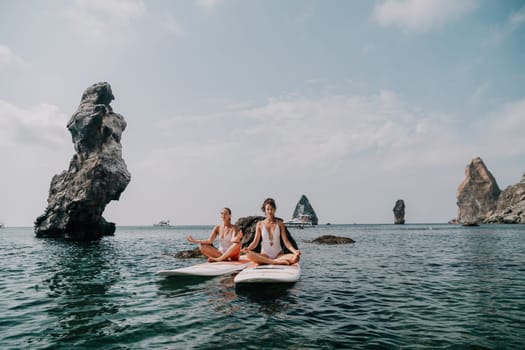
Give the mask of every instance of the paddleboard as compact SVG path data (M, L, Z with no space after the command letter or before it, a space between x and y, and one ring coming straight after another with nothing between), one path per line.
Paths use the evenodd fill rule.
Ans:
M234 281L236 284L251 283L292 283L299 280L301 272L300 266L298 263L291 265L261 265L253 263L235 276Z
M241 270L250 265L252 263L245 260L240 261L228 261L214 262L212 263L208 262L186 267L168 270L162 270L157 272L156 274L162 276L217 276L230 273Z

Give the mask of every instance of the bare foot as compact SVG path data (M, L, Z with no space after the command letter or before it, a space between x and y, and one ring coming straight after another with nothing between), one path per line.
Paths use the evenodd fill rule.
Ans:
M218 262L223 261L219 258L215 258L209 257L208 260L208 262Z

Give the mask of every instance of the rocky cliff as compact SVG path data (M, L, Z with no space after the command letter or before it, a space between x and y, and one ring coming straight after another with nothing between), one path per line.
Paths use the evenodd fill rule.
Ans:
M114 98L109 84L104 82L95 84L86 89L82 96L80 105L69 121L67 127L71 133L76 153L70 162L68 170L56 175L52 179L49 191L48 205L43 215L37 218L35 222L35 232L38 237L60 237L71 240L90 240L97 239L104 235L112 235L115 230L115 224L107 222L102 216L105 206L112 200L118 200L130 181L131 176L122 157L122 148L120 142L122 133L126 127L126 122L121 115L113 112L110 103Z
M501 193L497 202L495 213L485 220L485 223L494 223L517 224L525 224L525 173L520 182L514 185L508 187Z
M487 168L481 158L477 157L472 160L466 167L465 172L465 178L458 188L456 193L458 209L458 222L464 225L474 225L482 222L493 214L496 209L499 196L501 192L494 177Z
M394 223L397 224L405 224L405 205L404 201L400 199L401 200L397 200L393 209L394 217Z
M292 218L298 218L302 215L306 215L310 217L310 221L311 220L313 225L317 225L318 223L318 218L314 210L307 197L303 194L300 199L296 206L292 216Z

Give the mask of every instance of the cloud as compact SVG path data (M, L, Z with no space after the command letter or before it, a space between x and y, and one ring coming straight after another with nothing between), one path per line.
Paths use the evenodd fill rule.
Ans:
M506 37L507 37L520 27L525 24L525 5L518 10L509 15L507 19L504 24L494 29L488 39L488 44L494 45L498 45L502 43Z
M525 22L525 5L524 5L517 11L512 14L511 15L508 20L508 25L512 27L514 29L524 24Z
M0 99L0 144L6 148L20 149L25 148L39 149L43 147L55 149L64 145L70 142L70 137L66 127L67 120L65 115L58 107L47 104L42 104L29 109L21 108Z
M521 132L525 127L525 99L510 102L486 113L470 118L421 109L393 91L383 90L369 95L332 95L316 97L294 96L275 97L259 105L243 103L212 113L177 115L156 124L147 132L156 136L137 154L131 154L126 158L135 179L118 210L133 210L137 212L136 223L147 222L177 213L180 223L214 223L216 209L226 205L231 206L238 217L256 214L258 201L268 196L275 196L281 209L279 214L288 218L301 193L306 193L324 220L342 222L390 222L392 204L401 197L410 205L412 218L425 221L445 221L453 217L456 210L454 193L463 176L464 168L468 161L479 154L488 164L511 162L525 158L525 144ZM509 177L509 169L490 168L499 179ZM138 209L133 209L134 203L151 203Z
M473 105L475 106L479 104L480 102L484 101L484 98L487 94L491 86L492 85L488 82L484 82L484 83L477 87L476 89L467 100L469 105Z
M16 55L9 47L4 45L0 44L0 70L1 72L3 68L10 66L19 67L26 67L31 65L25 60Z
M186 34L184 30L172 14L167 14L163 16L163 20L164 26L168 32L178 37L184 37Z
M132 30L131 23L134 19L141 17L145 12L145 6L142 0L76 0L74 4L59 13L59 15L71 21L76 31L86 40L91 43L103 44L105 45L129 40L130 31Z
M520 156L525 158L525 139L522 132L525 128L525 98L520 100L509 102L479 120L475 127L479 130L479 134L484 142L479 144L486 154L492 155L495 157L505 157Z
M9 225L20 225L29 226L37 216L44 212L50 181L54 175L59 173L68 167L69 160L74 150L70 135L66 127L67 119L64 113L56 106L47 104L41 104L28 108L17 106L4 100L0 100L0 158L2 162L2 200L0 204L0 212Z
M463 117L423 110L406 102L392 91L385 90L372 95L339 95L316 98L297 97L273 98L263 105L204 115L178 116L158 126L158 133L165 141L164 145L174 145L172 158L189 163L198 168L202 164L215 164L226 155L235 155L237 162L249 161L261 171L275 164L283 164L281 171L321 169L329 171L350 164L366 163L375 158L382 169L401 169L408 166L448 166L464 163L475 155L484 154L504 159L510 154L524 154L525 144L518 132L525 127L525 100L512 102L478 118L478 122L465 123ZM469 128L465 134L465 127Z
M429 113L425 116L415 108L408 105L391 91L381 91L377 94L368 96L350 96L340 95L311 99L303 97L274 98L261 106L199 116L178 116L159 126L159 134L164 133L165 140L178 140L179 147L187 147L181 155L194 154L196 162L203 162L203 157L209 156L208 163L224 154L235 154L238 160L249 160L263 169L274 163L282 163L295 169L333 168L349 160L365 159L371 155L386 160L385 166L401 166L415 159L425 160L425 152L434 152L436 145L444 139L440 136L449 130L446 116ZM427 160L434 162L451 160L449 154Z
M445 188L451 188L451 212L443 220L454 213L454 191L461 179L463 169L475 149L466 142L453 116L423 110L408 103L394 91L384 90L371 95L331 95L314 98L302 96L275 97L257 106L239 103L238 108L198 115L177 115L155 126L155 144L135 162L131 161L135 182L147 181L155 184L148 201L170 203L185 221L200 222L184 201L173 201L173 198L188 198L193 203L203 203L199 213L214 213L214 207L224 206L223 200L236 209L236 216L253 215L257 208L253 203L268 196L276 196L281 208L293 208L301 193L306 193L320 211L342 222L351 220L348 215L375 222L385 220L377 217L377 203L388 201L387 206L392 206L400 191L409 199L409 187L417 181L436 183L442 196L446 196ZM458 169L458 177L444 182L437 169ZM391 216L391 208L386 208L387 218ZM350 203L347 198L361 198ZM156 169L155 175L151 175L151 169ZM243 195L231 195L232 191ZM283 211L281 215L290 215Z
M312 8L310 7L294 15L291 19L292 22L298 24L304 24L310 22L314 16L314 12Z
M5 66L9 64L14 61L15 57L14 53L12 51L9 47L2 45L0 45L0 67Z
M460 1L452 0L385 0L375 5L373 16L377 22L384 26L397 26L401 28L406 32L422 33L443 25L448 22L456 20L476 8L478 2L474 0L464 0Z
M216 7L223 1L221 0L196 0L196 3L201 7L209 11L213 10Z

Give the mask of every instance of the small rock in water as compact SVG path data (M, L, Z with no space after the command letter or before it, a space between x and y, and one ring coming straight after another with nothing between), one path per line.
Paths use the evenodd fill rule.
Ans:
M175 257L180 259L199 258L203 258L205 257L200 251L198 247L196 249L178 252L175 255Z
M306 241L309 243L328 244L346 244L352 243L356 242L352 239L347 237L343 237L331 235L324 235L310 241Z

